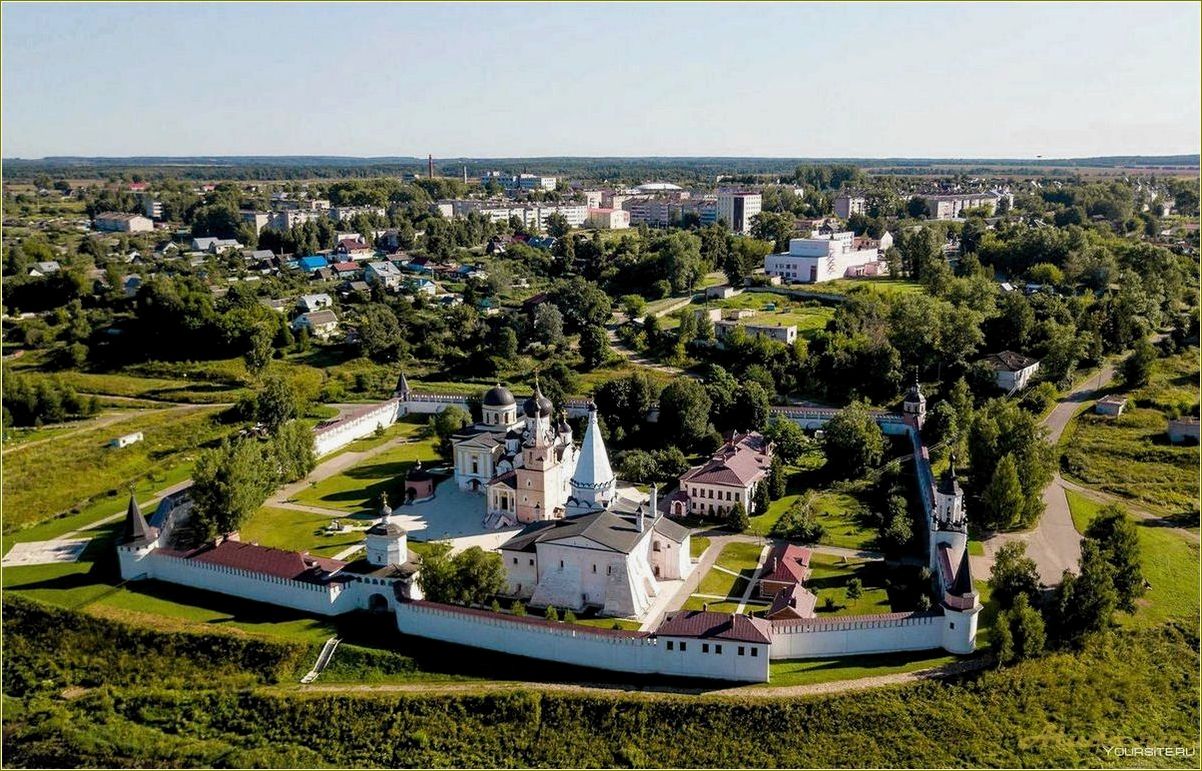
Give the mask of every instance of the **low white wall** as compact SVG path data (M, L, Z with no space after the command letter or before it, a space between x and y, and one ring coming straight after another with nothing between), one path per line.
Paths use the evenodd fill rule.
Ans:
M369 436L379 427L387 428L397 421L399 400L393 399L378 405L369 411L314 429L314 448L316 456L321 456L337 450L355 440Z
M146 577L172 583L327 616L336 615L357 609L360 592L337 583L326 585L295 581L153 552L140 561L139 567Z
M397 603L395 612L398 628L402 633L536 659L621 672L760 682L768 681L768 657L737 656L737 643L723 641L724 654L702 653L702 640L689 640L687 651L667 651L665 641L647 636L621 635L583 626L549 623L536 619L521 619L490 613L476 613L449 606L423 602L413 603Z
M917 614L901 619L851 619L841 622L836 619L804 620L793 622L774 622L771 649L771 659L790 659L935 649L943 648L945 619L940 613Z

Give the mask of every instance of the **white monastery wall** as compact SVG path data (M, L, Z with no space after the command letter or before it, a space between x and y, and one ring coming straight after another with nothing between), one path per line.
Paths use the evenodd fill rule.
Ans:
M788 659L935 649L944 647L944 617L939 613L914 615L899 619L862 617L858 619L850 617L845 622L834 618L816 621L774 622L771 649L771 659Z
M531 619L518 619L490 614L479 614L448 606L422 602L397 604L395 614L401 633L541 660L636 674L657 674L757 682L767 682L769 658L760 644L760 656L737 656L737 643L723 641L723 654L701 652L702 641L690 638L683 652L676 643L669 652L665 641L678 639L620 635L602 630Z

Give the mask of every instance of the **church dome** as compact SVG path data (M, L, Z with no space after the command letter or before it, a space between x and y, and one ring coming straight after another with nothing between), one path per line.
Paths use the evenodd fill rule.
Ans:
M409 469L406 475L406 481L424 481L430 479L431 477L430 473L422 468L421 460L418 460L414 466Z
M405 533L404 529L394 523L381 521L373 525L366 533L370 535L384 535L398 537Z
M537 417L549 417L553 411L553 406L552 402L540 393L538 391L524 402L523 410L526 416L532 418Z
M525 402L523 406L523 411L526 416L530 418L539 417L549 417L553 411L553 405L551 401L543 395L536 381L534 393Z
M516 401L511 391L498 384L486 392L482 400L483 406L496 407L515 405Z

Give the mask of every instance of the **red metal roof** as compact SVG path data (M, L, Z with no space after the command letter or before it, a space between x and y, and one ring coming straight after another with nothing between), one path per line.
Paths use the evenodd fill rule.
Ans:
M792 544L780 543L770 553L765 565L771 572L761 577L760 581L790 583L802 583L808 578L811 553L810 549Z
M170 555L200 562L297 581L320 582L345 567L346 562L237 541L226 540L214 546L210 544L184 552L167 549L159 550Z
M766 620L745 615L702 611L685 610L668 614L665 619L655 631L656 635L665 636L728 640L767 644L771 643L771 624Z

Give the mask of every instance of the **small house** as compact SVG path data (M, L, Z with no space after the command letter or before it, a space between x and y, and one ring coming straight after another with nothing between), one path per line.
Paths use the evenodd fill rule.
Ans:
M1003 351L983 358L985 364L994 370L997 388L1010 393L1024 389L1038 370L1039 364L1038 360L1010 351Z
M333 301L329 294L323 293L316 294L302 295L297 302L297 307L307 313L330 307L333 305Z
M1127 396L1112 394L1099 399L1095 405L1095 414L1114 416L1116 417L1121 415L1127 404Z
M337 331L338 319L332 310L321 310L303 314L295 319L292 323L293 331L299 331L306 328L310 335L321 340L327 340Z
M115 448L123 448L143 440L144 436L142 432L135 432L112 439L109 443L109 446Z

